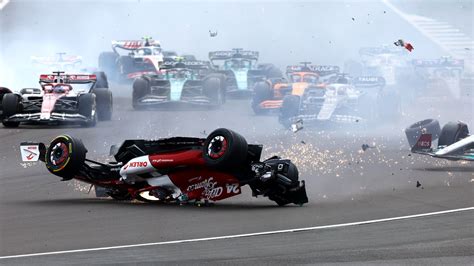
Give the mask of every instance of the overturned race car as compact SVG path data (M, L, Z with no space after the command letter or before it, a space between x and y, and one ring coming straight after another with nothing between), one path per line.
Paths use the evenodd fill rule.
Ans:
M184 203L217 201L240 194L242 186L249 185L254 196L262 195L282 206L290 203L301 205L308 202L304 181L299 181L298 171L295 165L289 160L275 156L260 162L262 145L248 144L242 136L230 130L221 128L214 131L206 138L178 137L154 140L126 140L118 147L112 146L111 153L117 162L101 163L86 158L87 151L81 140L65 135L56 137L47 147L42 143L21 143L22 159L28 162L42 160L49 171L65 180L76 179L94 185L97 191L102 191L104 195L117 200L130 200L134 199L145 202Z

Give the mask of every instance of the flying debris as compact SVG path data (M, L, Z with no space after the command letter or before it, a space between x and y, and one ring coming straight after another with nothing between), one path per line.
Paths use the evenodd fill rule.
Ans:
M414 48L411 43L403 41L402 39L397 40L399 41L394 42L394 45L397 46L403 47L409 51L409 52L413 52L412 51Z
M363 151L365 151L370 148L375 148L375 146L371 146L367 144L362 144L361 148L362 148Z
M218 33L217 31L212 32L214 31L209 30L209 33L210 37L216 37Z
M301 130L302 128L303 130L303 120L301 119L299 119L292 124L291 125L291 131L292 129L293 133L295 133Z
M417 181L416 185L417 189L419 187L421 187L421 189L425 189L424 188L419 181Z

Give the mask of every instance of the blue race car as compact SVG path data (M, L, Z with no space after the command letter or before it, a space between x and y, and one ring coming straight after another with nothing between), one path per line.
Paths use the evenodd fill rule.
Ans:
M225 75L226 81L227 94L232 97L250 97L253 92L253 87L256 82L270 78L275 78L282 77L282 74L280 70L271 64L257 64L259 53L256 51L247 51L239 48L235 48L230 51L217 51L209 52L209 58L213 67L217 72Z

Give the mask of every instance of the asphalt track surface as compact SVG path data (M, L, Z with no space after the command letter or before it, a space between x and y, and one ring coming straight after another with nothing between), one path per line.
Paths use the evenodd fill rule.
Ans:
M116 98L113 121L99 123L95 128L82 128L73 126L53 127L25 125L17 129L0 129L1 170L0 175L0 256L190 239L346 223L470 207L474 206L474 166L465 163L444 161L410 154L400 127L408 121L368 129L357 125L321 130L317 128L306 128L295 134L280 127L275 116L254 116L246 100L229 101L219 110L132 111L129 98ZM236 129L251 143L260 143L265 145L263 158L278 154L296 161L300 169L300 177L306 181L310 202L302 207L290 206L280 208L266 198L252 198L248 188L240 195L208 207L145 204L137 202L119 202L108 199L96 199L93 192L87 194L88 186L73 182L63 182L48 173L41 163L21 164L18 143L25 140L47 142L57 135L66 133L83 139L92 159L107 160L108 146L128 138L158 138L177 134L203 137L217 127L228 127ZM153 247L10 259L1 259L0 263L25 264L141 263L160 262L192 264L196 263L237 263L260 262L267 263L358 262L362 263L386 261L396 263L422 262L431 263L466 263L474 256L472 220L474 216L472 211L361 226L295 233ZM363 152L360 146L366 142L375 147ZM416 180L424 187L416 188Z
M426 105L413 103L404 111L403 120L382 125L351 125L333 128L306 128L295 134L282 129L275 116L254 116L247 101L228 101L220 110L133 111L130 102L130 89L126 86L113 86L115 105L113 120L99 123L94 129L71 126L55 127L25 125L17 129L0 128L0 264L82 265L87 264L306 264L322 263L333 264L353 263L365 265L369 263L412 264L472 264L474 257L474 212L470 210L408 219L326 229L228 239L181 243L15 258L1 258L14 255L118 246L224 236L349 223L470 207L474 206L474 164L445 161L411 154L402 131L408 124L429 117L438 118L441 123L459 119L474 125L472 103L443 102ZM20 141L41 141L46 143L59 134L68 134L81 138L89 150L88 157L102 161L109 160L108 151L110 145L119 143L127 138L157 138L171 136L204 136L218 127L228 127L244 135L250 143L264 144L264 158L277 154L291 159L299 166L301 179L305 179L310 202L302 207L294 206L278 207L266 198L252 198L248 188L239 196L206 207L146 204L137 202L122 202L95 198L93 192L87 194L89 186L74 182L63 182L50 174L41 163L25 164L20 161L19 145ZM343 10L327 10L326 14L338 14L352 23L351 16L366 27L356 33L366 42L359 46L400 38L400 34L391 28L381 31L369 23L365 9L348 8ZM417 51L427 57L438 57L443 54L437 47L392 13L382 13L387 7L374 3L373 9L405 31L405 36L415 43ZM327 42L336 36L329 36L320 47L333 59L352 42ZM283 60L287 57L276 44L276 48L268 47L269 56ZM374 146L363 153L361 144ZM417 180L423 185L416 188ZM342 33L334 29L334 35ZM292 55L303 58L304 54ZM347 29L355 30L352 24Z

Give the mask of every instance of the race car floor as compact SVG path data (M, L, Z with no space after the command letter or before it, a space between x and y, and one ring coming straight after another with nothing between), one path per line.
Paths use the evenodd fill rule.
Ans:
M366 126L354 125L332 128L308 127L294 134L280 127L275 116L253 116L248 100L229 101L220 110L178 111L132 111L129 98L116 98L113 121L101 122L95 128L34 126L28 125L15 129L0 129L0 264L81 264L178 263L244 264L261 262L270 264L359 262L364 265L368 262L468 264L474 255L474 229L472 225L474 214L472 210L395 221L329 229L190 243L17 258L3 258L12 255L106 247L223 236L347 223L463 208L474 206L474 164L445 161L410 154L402 130L408 124L424 118L420 115L407 117L398 123ZM81 138L88 149L88 157L103 161L112 159L107 156L109 146L128 138L155 138L179 135L204 137L217 127L230 127L247 138L248 142L264 144L264 158L277 154L294 160L300 170L300 178L306 180L308 195L310 202L302 207L294 206L279 207L265 198L252 198L248 188L244 188L243 194L208 207L145 204L137 202L119 202L108 199L96 199L93 191L87 194L89 186L74 182L63 182L49 173L41 163L24 163L20 162L19 145L20 141L38 141L47 142L59 134L68 134ZM444 122L455 117L454 113L440 118ZM369 144L370 148L364 152L361 148L361 144Z

